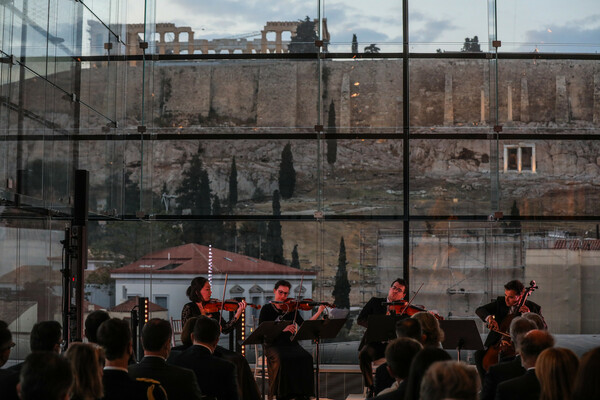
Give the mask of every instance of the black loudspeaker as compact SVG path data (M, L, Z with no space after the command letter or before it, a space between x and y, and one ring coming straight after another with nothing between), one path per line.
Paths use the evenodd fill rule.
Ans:
M76 170L74 180L74 196L73 219L73 225L79 226L83 226L87 225L88 215L89 193L89 172L86 170Z

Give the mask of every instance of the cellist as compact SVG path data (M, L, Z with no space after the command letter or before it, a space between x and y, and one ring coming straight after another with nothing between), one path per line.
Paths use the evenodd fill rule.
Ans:
M541 316L541 307L537 304L529 300L521 301L525 291L524 285L518 280L512 280L504 285L505 291L504 296L499 296L493 301L476 309L476 313L487 325L490 330L484 344L485 350L480 350L475 353L475 360L478 371L482 377L486 374L483 366L483 358L488 349L498 343L502 338L502 333L507 333L511 320L515 317L527 312L532 312ZM523 303L520 307L519 303Z

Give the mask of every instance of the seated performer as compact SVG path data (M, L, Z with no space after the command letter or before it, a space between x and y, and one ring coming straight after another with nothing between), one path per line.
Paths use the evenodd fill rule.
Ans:
M208 312L205 308L211 299L212 293L210 282L205 277L195 277L185 293L191 301L183 306L181 317L182 323L184 326L188 319L192 317L207 316L220 322L221 332L225 334L231 333L234 329L242 312L246 306L246 302L243 300L239 302L237 310L233 318L228 321L220 317L220 312ZM239 394L244 400L256 400L260 399L260 394L251 369L246 358L235 352L217 345L213 355L222 358L232 363L236 366Z
M391 283L387 298L381 297L372 297L362 309L357 319L357 323L362 326L368 328L368 317L371 315L391 315L396 313L383 303L403 300L405 296L406 283L403 279L399 278ZM385 355L385 349L388 342L378 342L366 343L366 331L359 346L359 362L365 385L370 391L369 395L372 396L374 387L372 367L371 363L376 360L383 358Z
M503 331L507 334L510 323L514 317L519 316L523 313L532 312L541 316L541 307L537 304L527 299L519 309L516 309L521 302L525 289L523 284L518 280L512 280L504 285L506 295L497 297L495 300L485 305L478 307L475 312L486 323L491 331L488 335L485 341L484 346L486 350L478 350L475 354L475 360L478 371L482 377L486 374L483 368L483 358L487 350L499 342L502 336L498 331L503 327Z
M273 288L275 303L269 303L262 307L259 318L260 323L267 321L294 321L298 325L290 324L284 329L281 335L271 343L267 343L265 350L270 384L269 391L269 398L276 396L278 400L297 399L307 399L314 394L314 384L313 361L312 356L299 345L297 341L293 341L292 337L304 320L296 311L291 311L291 307L287 301L292 285L286 280L278 280ZM321 305L318 310L310 319L314 320L318 318L326 306Z

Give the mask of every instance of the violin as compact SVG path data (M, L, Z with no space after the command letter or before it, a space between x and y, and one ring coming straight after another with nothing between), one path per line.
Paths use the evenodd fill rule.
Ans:
M405 315L412 316L419 312L428 312L434 316L438 320L443 320L444 318L437 313L431 312L422 307L416 306L411 304L407 301L403 300L397 300L399 301L385 302L381 304L387 306L389 311L393 311L397 315Z
M208 313L215 313L223 310L233 312L237 311L239 305L239 301L233 299L229 299L224 301L223 302L217 299L212 298L207 302L203 304L204 310ZM255 309L260 309L262 306L250 303L246 303L246 305L251 307Z
M323 305L329 308L335 308L335 305L325 302L320 302L314 301L310 298L297 300L299 299L288 298L284 301L270 301L271 304L278 305L283 305L283 307L279 307L284 309L288 312L300 310L304 311L308 311L315 307Z

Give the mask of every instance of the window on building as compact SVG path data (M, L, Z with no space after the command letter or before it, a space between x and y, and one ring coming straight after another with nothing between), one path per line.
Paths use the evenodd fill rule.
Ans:
M504 145L504 172L509 172L513 171L518 173L525 172L536 172L535 157L535 144L516 144L512 145Z
M168 296L155 296L154 299L154 303L158 304L157 305L166 309L168 309Z

